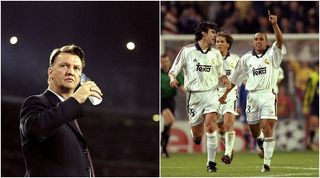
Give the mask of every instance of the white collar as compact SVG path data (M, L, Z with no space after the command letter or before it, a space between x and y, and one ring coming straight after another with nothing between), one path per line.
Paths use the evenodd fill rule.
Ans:
M48 90L55 94L61 101L62 102L66 100L55 92L49 89L49 88L46 90Z

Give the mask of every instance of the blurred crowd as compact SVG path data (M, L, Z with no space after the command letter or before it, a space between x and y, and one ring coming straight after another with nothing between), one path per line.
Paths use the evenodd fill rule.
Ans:
M271 13L278 16L280 28L285 33L318 33L319 29L319 1L239 1L224 1L220 2L214 1L168 1L170 2L161 1L161 30L162 34L194 34L194 28L200 21L212 21L216 22L219 28L224 31L234 34L248 34L260 31L265 32L272 32L271 26L268 23L267 14L267 10L271 10Z

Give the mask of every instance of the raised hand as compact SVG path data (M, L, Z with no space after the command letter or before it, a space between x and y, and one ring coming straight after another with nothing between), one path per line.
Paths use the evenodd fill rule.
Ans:
M268 12L268 16L269 22L272 26L273 25L277 23L277 16L275 15L271 15L271 13L269 9Z
M90 96L94 96L100 99L101 99L103 95L99 87L92 81L86 81L86 82L82 84L72 96L73 97L81 104L85 102L86 99Z

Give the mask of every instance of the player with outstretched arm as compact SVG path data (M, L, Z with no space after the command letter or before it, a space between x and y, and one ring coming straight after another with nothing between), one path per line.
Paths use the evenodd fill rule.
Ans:
M268 43L267 36L264 32L259 32L254 35L253 44L254 50L247 53L241 57L231 78L230 81L231 82L223 96L219 98L220 103L224 103L228 93L229 93L234 86L239 85L245 80L247 80L246 84L246 88L249 92L247 98L246 113L252 136L257 139L258 146L264 153L264 161L261 172L270 172L270 164L274 149L275 143L273 132L277 119L276 111L277 103L277 97L274 91L277 83L278 75L278 71L284 55L286 54L286 49L283 43L283 38L282 33L277 23L277 16L273 15L268 11L269 24L271 24L275 34L276 41L269 48Z

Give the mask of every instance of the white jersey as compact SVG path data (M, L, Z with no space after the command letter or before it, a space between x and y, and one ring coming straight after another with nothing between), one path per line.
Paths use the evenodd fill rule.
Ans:
M230 81L235 84L240 85L243 81L247 79L246 85L246 89L250 92L265 90L270 90L275 89L278 78L278 71L284 55L286 54L286 49L283 44L280 50L276 45L275 41L272 46L263 54L259 56L254 52L249 52L241 57L233 74Z
M238 55L232 54L228 54L223 60L223 68L225 72L229 79L229 81L231 77L234 72L236 66L239 60L240 59ZM228 95L228 98L232 98L236 99L236 97L237 87L234 87L230 92ZM221 84L218 88L219 96L222 96L224 93L226 89L226 87L225 86Z
M184 86L187 91L206 91L210 90L215 89L219 83L219 77L226 74L223 69L222 58L221 54L219 50L213 48L209 48L206 52L203 52L198 43L194 43L186 46L181 49L174 62L171 69L170 69L169 73L177 76L182 69L184 73Z

